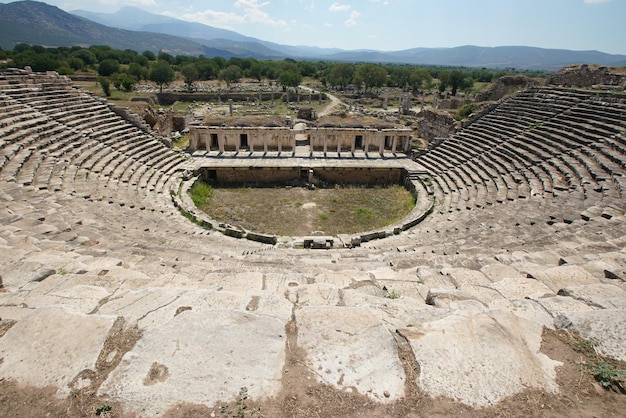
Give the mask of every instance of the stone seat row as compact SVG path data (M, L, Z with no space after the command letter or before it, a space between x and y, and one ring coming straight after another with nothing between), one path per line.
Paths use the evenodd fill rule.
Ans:
M559 92L559 108L541 112L541 116L550 118L535 122L532 126L527 125L528 120L519 123L518 113L497 107L489 114L468 126L420 157L420 161L434 176L436 185L440 190L434 198L448 202L441 211L469 209L475 206L483 207L496 201L500 202L539 195L550 198L563 193L579 199L619 199L623 197L626 154L623 145L624 140L619 133L621 120L626 120L626 106L612 107L610 111L604 112L605 107L593 102L593 96L571 89L572 100L567 99L568 89ZM505 102L510 109L512 101L518 108L521 101L533 100L545 93L536 92L532 94L521 94ZM584 109L595 109L591 112L577 112L580 105ZM525 107L532 108L532 102Z
M152 193L160 193L166 190L169 176L173 176L184 159L164 146L159 140L127 123L98 99L73 88L68 84L53 87L33 84L27 86L3 81L0 89L10 84L11 88L2 92L2 102L15 112L18 108L22 116L14 119L12 114L1 119L5 122L0 129L6 129L0 148L2 157L0 167L2 179L25 185L32 185L38 189L63 190L96 195L106 188L117 189L121 183L136 196L145 198Z

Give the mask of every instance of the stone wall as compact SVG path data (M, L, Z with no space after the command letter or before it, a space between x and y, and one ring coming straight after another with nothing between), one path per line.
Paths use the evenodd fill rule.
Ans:
M282 91L273 93L269 92L217 92L195 93L171 92L164 92L156 94L159 104L164 105L171 105L177 101L190 102L216 102L220 101L225 102L229 100L236 102L255 102L259 100L266 101L276 100L287 101L287 94ZM300 101L318 101L326 99L326 95L322 93L320 98L320 93L315 93L301 92L299 95ZM296 102L299 96L291 91L289 99L292 102Z
M324 167L322 168L315 168L313 176L327 183L344 185L353 184L370 185L368 186L379 185L383 185L400 184L403 176L403 169L375 168L370 167L354 168L346 168Z
M423 118L419 125L418 131L421 138L431 141L439 137L446 137L455 132L458 126L458 122L447 113L426 109L420 113L422 114Z
M591 87L595 85L604 86L619 86L622 88L626 88L626 75L612 72L609 68L602 66L601 67L586 65L574 65L565 67L555 74L549 79L549 83L555 85L578 87Z
M495 101L529 87L535 85L537 81L524 76L519 75L517 76L505 76L500 78L494 83L493 83L483 90L476 94L475 102L490 101Z
M372 186L379 185L401 184L403 176L403 168L343 167L260 167L203 167L200 171L201 179L209 184L222 185L240 185L244 184L260 186L267 185L284 185L310 181L315 184L364 185Z

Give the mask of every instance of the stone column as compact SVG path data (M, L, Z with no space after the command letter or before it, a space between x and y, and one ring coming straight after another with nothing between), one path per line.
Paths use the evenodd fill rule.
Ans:
M219 152L222 153L224 152L224 144L225 140L224 135L223 133L218 133L218 140Z
M325 157L327 153L328 139L328 135L324 135L323 138L323 149L324 155Z
M276 138L278 145L278 153L280 154L282 151L282 137L279 135L274 135L274 138Z
M250 153L253 153L254 151L254 140L256 135L253 136L252 133L248 133L248 144Z
M397 142L398 136L397 135L393 135L392 146L392 153L396 153L397 146Z
M385 132L380 132L378 133L379 143L379 153L382 157L384 153L385 137L386 137Z
M269 134L265 133L263 135L263 141L264 153L267 153L268 151L268 135Z
M199 142L198 137L198 132L197 130L193 130L192 133L190 140L190 147L191 151L195 151L197 150L199 145L198 142Z
M207 153L211 151L211 135L209 130L205 130L204 132L205 146Z
M354 154L355 150L356 140L355 135L352 135L351 148L351 153Z

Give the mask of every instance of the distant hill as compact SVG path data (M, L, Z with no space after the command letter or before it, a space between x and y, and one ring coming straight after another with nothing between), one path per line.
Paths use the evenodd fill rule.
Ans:
M26 43L47 46L71 46L108 45L116 49L149 50L156 52L162 50L173 55L197 55L231 57L251 57L259 59L282 59L286 58L360 62L392 63L497 68L515 68L519 70L556 70L570 64L596 64L610 66L626 66L626 55L612 55L597 51L577 51L519 46L486 47L472 46L462 46L451 48L415 48L398 51L384 51L366 50L344 51L339 49L283 45L245 36L236 32L193 22L188 22L152 13L133 7L125 7L115 13L97 13L79 10L71 14L44 3L32 1L23 1L0 5L0 47L11 50L16 43Z
M365 61L435 65L498 68L513 68L525 70L557 70L567 65L576 64L595 64L611 66L626 66L626 55L613 55L597 51L575 51L559 49L546 49L534 47L522 46L483 47L475 46L462 46L452 48L417 48L392 52L368 51L347 51L335 54L332 58L336 60Z
M337 49L281 45L242 35L233 31L221 29L198 23L184 21L154 14L134 7L125 7L116 13L111 14L80 11L72 11L76 14L110 26L135 30L150 31L186 37L216 49L226 50L236 56L247 55L259 58L282 58L287 57L359 62L401 63L434 65L499 68L511 68L533 70L557 70L567 65L584 63L621 66L626 65L626 55L612 55L596 51L576 51L556 49L546 49L524 46L481 47L477 46L463 46L451 48L416 48L391 52L367 50L344 51Z
M231 56L249 56L265 59L280 59L288 57L303 57L308 58L325 57L341 51L340 49L290 46L278 44L243 35L233 31L214 27L194 22L189 22L151 13L132 6L127 6L114 13L98 13L81 10L76 10L71 13L94 21L109 26L130 30L153 32L172 35L190 39L212 48L228 51Z
M145 50L157 51L163 50L174 55L181 54L194 55L214 53L218 54L225 51L213 51L209 48L199 43L165 34L131 31L109 27L68 13L58 8L44 3L32 1L24 1L5 4L0 4L0 46L4 49L12 49L17 43L25 43L53 47L78 45L82 46L97 45L108 45L117 49L132 49L141 52Z

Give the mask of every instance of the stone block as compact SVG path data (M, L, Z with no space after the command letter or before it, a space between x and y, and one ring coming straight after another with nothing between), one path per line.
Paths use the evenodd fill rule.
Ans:
M41 308L18 321L0 340L0 358L4 358L0 365L0 377L15 380L23 384L41 387L52 385L57 387L57 393L61 398L70 395L69 383L82 371L86 369L95 370L95 365L108 334L115 320L115 316L89 315L72 312L60 307Z

